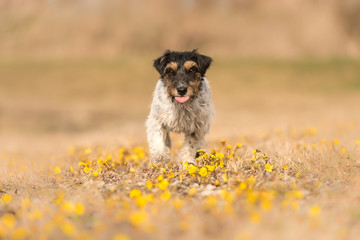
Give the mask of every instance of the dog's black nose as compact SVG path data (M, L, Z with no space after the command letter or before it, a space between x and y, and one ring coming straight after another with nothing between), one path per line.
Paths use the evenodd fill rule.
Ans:
M187 88L185 87L181 87L177 88L177 93L178 91L179 95L183 96L184 95L187 93Z

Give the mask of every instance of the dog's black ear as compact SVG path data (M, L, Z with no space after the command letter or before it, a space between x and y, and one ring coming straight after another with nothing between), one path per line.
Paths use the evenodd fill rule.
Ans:
M171 52L170 50L166 50L163 55L155 60L154 61L153 65L158 72L159 72L162 77L164 72L164 71L167 61L167 59L169 55Z
M208 68L209 68L212 61L212 58L209 57L204 55L200 54L197 53L197 61L199 68L201 74L204 75L205 75L206 72Z

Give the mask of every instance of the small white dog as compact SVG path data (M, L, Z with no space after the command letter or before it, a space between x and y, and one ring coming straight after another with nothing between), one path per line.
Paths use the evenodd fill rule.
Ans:
M151 110L146 122L147 132L147 137L152 163L158 164L170 161L171 156L170 152L171 142L169 136L169 132L184 133L186 138L178 156L178 161L189 162L194 163L198 149L203 148L205 134L209 131L210 124L214 115L214 110L211 98L210 87L208 81L205 77L205 74L212 61L210 57L200 54L195 50L188 52L176 52L168 50L163 55L154 61L154 66L160 74L160 78L156 85L151 106Z

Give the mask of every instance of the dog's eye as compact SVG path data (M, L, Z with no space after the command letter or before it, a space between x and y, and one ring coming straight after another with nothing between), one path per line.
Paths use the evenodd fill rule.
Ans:
M191 73L195 73L196 70L194 68L190 68L188 72Z
M166 70L166 73L171 76L175 75L175 71L170 68Z

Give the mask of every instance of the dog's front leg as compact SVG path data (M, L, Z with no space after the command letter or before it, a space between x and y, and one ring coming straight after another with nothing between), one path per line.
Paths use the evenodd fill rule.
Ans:
M151 124L147 126L147 137L151 159L151 162L155 164L167 163L171 158L170 150L171 144L170 138L168 132L165 128L159 125L155 124Z
M194 133L190 134L185 134L185 138L184 143L180 151L178 156L178 160L179 162L182 161L183 163L187 162L191 163L195 163L195 159L196 155L198 149L202 148L204 143L204 136L199 136Z

